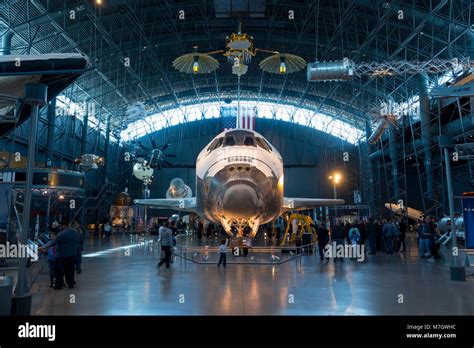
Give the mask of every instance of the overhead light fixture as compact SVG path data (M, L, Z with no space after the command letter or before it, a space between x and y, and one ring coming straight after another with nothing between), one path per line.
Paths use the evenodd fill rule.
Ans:
M95 3L96 1L96 5L102 5L102 0L96 0Z
M342 180L342 175L339 173L334 173L334 174L329 176L328 179L331 181L335 184L339 184Z

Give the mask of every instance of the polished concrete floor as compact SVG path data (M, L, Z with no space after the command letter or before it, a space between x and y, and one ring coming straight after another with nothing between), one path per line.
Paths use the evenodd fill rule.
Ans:
M158 250L151 248L151 244L126 247L131 241L127 238L116 237L109 245L99 241L87 240L82 274L76 276L77 285L74 289L54 290L48 287L49 281L47 274L41 275L32 289L34 315L447 315L472 315L474 311L474 280L471 275L466 282L455 282L450 280L449 264L419 259L413 246L405 253L371 256L365 263L347 260L343 263L321 262L314 255L302 257L301 262L292 261L279 265L229 265L226 270L212 265L201 265L176 259L170 272L157 273Z

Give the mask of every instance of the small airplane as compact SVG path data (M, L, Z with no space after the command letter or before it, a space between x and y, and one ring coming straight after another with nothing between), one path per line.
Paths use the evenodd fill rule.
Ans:
M253 238L256 234L260 225L273 221L287 211L307 210L315 207L344 204L343 199L288 198L284 196L283 160L278 151L261 135L253 130L241 129L232 129L224 131L215 137L199 154L196 164L196 197L187 198L145 199L134 200L134 204L152 206L165 209L173 209L191 212L195 213L209 221L221 224L229 236L234 237L234 229L237 237L244 237L244 228L250 227L251 231L247 237Z

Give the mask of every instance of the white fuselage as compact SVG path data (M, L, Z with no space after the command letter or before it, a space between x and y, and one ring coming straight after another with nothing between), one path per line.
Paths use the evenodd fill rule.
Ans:
M197 158L196 169L196 194L198 213L207 220L222 224L228 233L233 225L236 229L238 235L242 235L243 227L248 226L256 232L259 225L276 219L282 211L283 197L283 163L282 158L278 151L259 134L254 131L238 129L223 132L213 139L210 144L203 149Z

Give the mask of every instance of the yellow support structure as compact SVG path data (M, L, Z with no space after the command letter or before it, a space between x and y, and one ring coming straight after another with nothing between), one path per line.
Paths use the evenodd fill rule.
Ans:
M285 245L287 242L287 238L289 243L293 243L297 238L302 238L302 234L305 232L312 234L313 238L313 242L317 241L317 236L313 221L311 217L306 215L298 214L290 214L292 215L286 214L286 220L287 224L286 225L285 233L282 240L280 245ZM291 233L291 235L288 239L290 232L290 227L292 230L293 223L291 223L295 220L297 220L297 229L296 233Z

